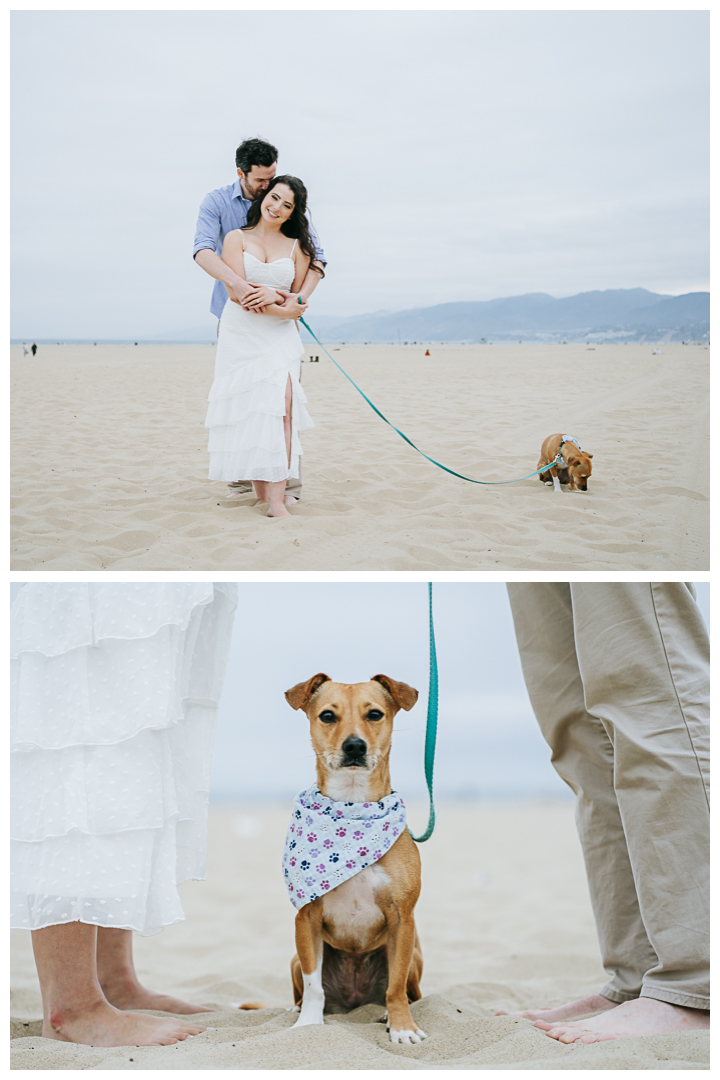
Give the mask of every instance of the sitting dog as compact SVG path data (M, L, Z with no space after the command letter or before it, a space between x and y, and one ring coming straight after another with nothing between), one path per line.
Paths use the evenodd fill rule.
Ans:
M290 965L295 999L301 1013L294 1027L323 1023L323 1013L344 1013L370 1002L387 1007L387 1027L392 1043L418 1043L426 1037L412 1019L408 1004L421 998L422 959L413 913L420 891L420 860L418 850L406 827L404 803L390 785L389 758L394 717L399 709L410 710L417 701L418 691L381 674L366 683L340 685L321 673L285 692L288 704L307 713L316 758L317 786L297 796L286 841L283 871L291 900L298 910L295 923L296 953Z
M548 486L553 486L556 493L561 493L561 484L569 484L571 490L587 491L587 480L592 472L592 454L583 451L575 439L567 435L555 434L545 439L542 445L540 458L537 469L552 462L552 468L539 474L539 479ZM552 476L552 481L547 479L548 473Z

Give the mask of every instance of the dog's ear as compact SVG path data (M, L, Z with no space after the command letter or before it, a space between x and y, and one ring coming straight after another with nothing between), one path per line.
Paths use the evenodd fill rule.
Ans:
M404 683L396 681L382 674L379 674L372 677L372 681L377 681L390 695L397 706L407 711L411 709L417 701L418 697L418 691Z
M285 698L292 708L296 710L303 709L312 695L325 681L330 681L330 677L323 673L318 673L306 682L298 684L285 692Z
M576 456L572 456L568 455L567 461L569 465L577 465L580 463L580 459Z

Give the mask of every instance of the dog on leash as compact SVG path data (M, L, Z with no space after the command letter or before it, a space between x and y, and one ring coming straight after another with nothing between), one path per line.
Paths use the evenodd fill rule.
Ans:
M297 913L295 922L296 954L290 964L295 1001L301 1012L294 1027L323 1023L323 1013L344 1013L371 1002L387 1007L387 1027L392 1043L418 1043L426 1037L413 1021L408 1004L421 998L422 956L414 922L414 908L421 890L419 852L406 826L404 804L391 787L389 761L394 715L401 709L410 710L419 698L414 688L380 674L364 684L340 684L321 673L287 691L284 697L293 708L307 713L316 760L317 786L300 794L295 801L283 859L286 884Z
M553 486L555 492L561 493L561 484L568 484L571 490L587 491L587 482L592 472L592 454L583 451L575 439L567 435L555 434L545 439L542 445L540 458L537 469L552 462L552 467L539 474L539 479L548 486ZM548 472L552 478L551 482L547 478Z

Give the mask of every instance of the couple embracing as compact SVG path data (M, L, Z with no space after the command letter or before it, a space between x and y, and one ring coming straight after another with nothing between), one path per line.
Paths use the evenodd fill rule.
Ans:
M295 503L300 490L300 431L313 425L305 407L305 396L300 385L300 362L303 351L297 324L306 309L308 298L324 274L325 259L307 215L307 192L302 182L291 175L276 175L278 152L274 146L259 139L245 140L236 151L237 182L209 193L201 203L193 252L195 260L216 281L210 311L219 318L215 379L210 393L206 425L209 429L210 480L225 480L234 488L243 488L243 482L252 482L259 502L269 504L268 517L289 516L287 506Z

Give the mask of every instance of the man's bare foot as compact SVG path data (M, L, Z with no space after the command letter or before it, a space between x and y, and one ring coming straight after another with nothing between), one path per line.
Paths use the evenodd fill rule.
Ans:
M548 1036L564 1043L590 1043L621 1038L709 1029L709 1011L687 1008L646 997L640 997L594 1017L572 1023L550 1023L541 1019L536 1020L535 1026L544 1030Z
M131 981L118 981L101 984L103 992L108 1002L117 1009L124 1011L138 1009L144 1009L168 1012L183 1015L189 1015L212 1010L204 1006L188 1002L170 995L154 992L147 989L135 980Z
M205 1027L187 1021L149 1016L118 1010L104 1000L79 1010L51 1008L48 1019L43 1022L42 1036L46 1038L95 1046L120 1046L171 1045L203 1032Z
M602 995L591 995L556 1007L543 1007L539 1009L509 1012L504 1010L499 1010L495 1015L505 1015L521 1017L533 1020L542 1020L552 1022L575 1018L609 1010L618 1007L618 1003L613 1002Z
M299 501L297 497L290 495L286 495L284 498L284 505L289 506L297 505L298 501Z

